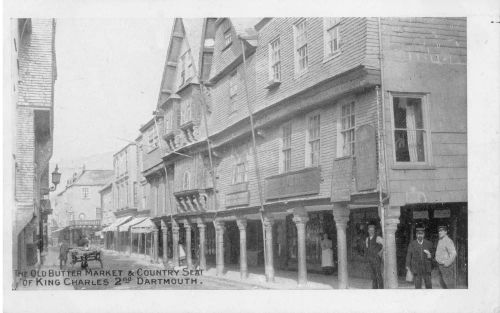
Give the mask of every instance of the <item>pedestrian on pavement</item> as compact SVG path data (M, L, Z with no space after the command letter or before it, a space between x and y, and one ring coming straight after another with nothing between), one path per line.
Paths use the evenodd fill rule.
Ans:
M65 267L67 263L67 259L69 250L69 246L67 242L65 241L63 241L60 245L60 251L59 255L60 265L60 269L64 268L63 267L63 262Z
M426 290L427 289L432 289L431 277L432 263L432 258L433 246L432 242L424 238L425 236L425 229L423 225L418 225L416 228L416 239L411 242L408 247L406 259L406 267L407 271L411 271L413 275L415 287L417 289L422 289L422 280L424 280Z
M368 261L370 268L372 280L372 289L383 289L382 268L381 270L382 265L383 241L382 237L376 235L376 226L374 222L371 222L368 226L368 232L369 236L366 238L365 247L365 255Z
M179 260L180 266L183 266L186 261L186 255L184 247L184 244L182 240L180 243L179 241Z
M333 258L332 241L329 237L327 233L323 233L323 238L321 241L321 246L322 252L321 265L323 272L326 275L331 275L333 272L334 267L333 266Z
M447 289L454 289L456 284L455 283L455 261L457 253L453 241L448 237L447 232L448 230L446 225L442 225L438 227L439 239L437 245L435 259L438 264L440 276L440 283L442 288Z

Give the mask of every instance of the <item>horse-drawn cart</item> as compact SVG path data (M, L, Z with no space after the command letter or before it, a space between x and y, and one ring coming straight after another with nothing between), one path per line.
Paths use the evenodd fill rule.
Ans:
M100 249L96 248L91 248L87 249L83 248L72 248L69 252L71 256L71 265L73 266L77 263L81 262L81 267L84 269L88 267L88 262L91 261L97 261L100 263L100 267L103 268L102 255Z

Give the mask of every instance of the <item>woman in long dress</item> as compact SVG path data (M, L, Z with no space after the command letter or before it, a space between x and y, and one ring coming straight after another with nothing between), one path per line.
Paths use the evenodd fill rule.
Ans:
M322 252L321 263L322 269L324 274L331 275L333 272L334 267L333 264L333 257L332 242L329 238L327 233L323 233L323 238L321 241L321 246Z

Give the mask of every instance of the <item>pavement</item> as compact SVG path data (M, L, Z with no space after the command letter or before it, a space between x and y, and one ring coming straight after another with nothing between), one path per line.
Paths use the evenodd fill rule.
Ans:
M31 274L25 279L33 279L33 284L29 285L21 279L17 289L23 290L46 289L52 290L57 289L99 290L104 289L187 289L191 290L196 289L338 289L338 279L336 275L327 275L316 273L307 273L308 282L304 285L297 285L297 271L290 271L276 270L274 282L267 282L264 273L264 267L250 267L246 279L241 278L238 266L232 265L226 266L223 275L218 276L213 266L202 272L188 272L185 267L177 267L168 273L163 263L153 263L150 257L146 255L122 253L110 250L102 250L103 268L95 261L89 263L90 272L86 273L81 267L79 263L73 266L69 264L62 270L69 271L82 271L78 276L53 278L45 277L41 280ZM50 247L44 263L40 268L41 274L50 270L59 272L59 262L58 255L60 250L56 247ZM371 289L372 282L368 279L349 277L349 289ZM440 289L438 272L432 272L432 279L433 289ZM413 289L414 285L403 280L399 280L399 289ZM51 280L59 280L60 284L56 286L50 283ZM118 276L114 271L122 270ZM466 286L459 286L459 288L466 288Z

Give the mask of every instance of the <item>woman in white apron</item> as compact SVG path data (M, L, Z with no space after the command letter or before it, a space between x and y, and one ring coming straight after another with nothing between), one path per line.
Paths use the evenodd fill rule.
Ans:
M321 248L322 252L321 263L322 269L324 274L330 275L333 273L334 267L333 262L333 258L332 241L329 239L328 234L324 233L323 235L323 239L321 241Z

